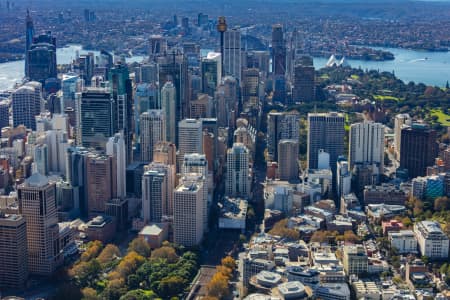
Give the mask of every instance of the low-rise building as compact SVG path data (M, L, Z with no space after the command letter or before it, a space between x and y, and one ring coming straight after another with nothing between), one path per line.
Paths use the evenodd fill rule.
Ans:
M321 283L317 289L315 291L315 296L323 300L350 300L350 290L347 284L348 283Z
M368 272L368 257L365 248L361 245L351 245L349 246L344 246L343 257L343 263L344 269L347 275L354 275L352 274L359 275Z
M411 230L402 230L398 232L389 232L388 235L389 240L391 244L391 248L395 248L398 252L400 254L415 253L413 254L417 253L417 241L414 232Z
M364 282L360 280L359 281L353 282L352 285L355 291L357 300L358 299L373 300L379 300L381 295L381 293L377 286L374 282Z
M98 240L104 242L108 242L113 239L116 232L116 224L112 217L100 215L100 216L95 217L86 223L87 227L85 231L87 236L90 241Z
M225 197L223 202L218 204L220 208L219 225L219 229L237 229L245 231L246 219L247 212L248 206L248 202L240 198L231 198Z
M155 249L161 247L162 243L168 239L168 224L166 223L154 223L144 227L139 233L139 237L143 238L149 245L152 249Z
M301 282L297 281L291 281L284 283L280 284L277 288L279 293L282 298L283 299L287 300L292 299L306 299L307 295L306 292L305 287Z
M438 222L430 221L424 221L414 224L414 232L416 236L420 252L422 256L425 256L431 259L443 259L448 258L449 254L449 239L443 232Z

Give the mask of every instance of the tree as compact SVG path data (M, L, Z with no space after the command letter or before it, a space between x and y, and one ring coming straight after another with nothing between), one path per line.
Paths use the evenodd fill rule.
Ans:
M231 256L227 256L221 260L221 264L226 267L232 270L235 270L236 266L236 262Z
M100 299L95 289L89 287L82 289L82 293L83 297L82 300L98 300Z
M110 300L119 300L121 296L125 294L126 292L126 288L123 279L114 279L110 281L109 282L106 288L102 293L102 298L103 298Z
M413 225L412 221L409 217L405 217L401 219L402 224L407 228L409 228Z
M120 257L120 251L118 247L112 244L109 244L105 246L105 247L99 255L97 259L101 265L103 265L109 263L115 259Z
M211 280L207 285L208 296L215 297L219 299L222 299L228 296L229 294L228 282L228 278L223 275L222 273L218 272L211 278Z
M124 280L131 274L137 270L137 268L145 262L145 258L141 256L137 253L133 251L127 254L121 261L116 268L115 271L110 273L109 276L112 279L120 279Z
M167 246L163 246L163 247L156 249L152 252L151 257L152 260L160 259L164 259L167 260L168 263L175 263L178 261L178 257L174 248L172 247Z
M147 291L140 289L136 289L138 290L133 290L128 292L119 299L122 300L151 300L156 299L158 298L156 294L152 291Z
M79 286L83 287L88 286L90 282L91 283L94 278L98 277L99 273L100 273L101 269L100 265L96 259L94 259L88 262L83 262L83 261L73 266L73 268L69 270L69 276L73 278L77 283Z
M216 265L217 272L222 274L224 276L229 279L232 277L232 269L229 268L225 266L221 265L217 266Z
M148 243L142 238L139 237L134 239L130 242L128 249L128 252L132 252L133 251L144 257L149 257L151 252L151 249Z
M102 249L103 245L100 241L93 241L88 244L87 247L86 251L82 254L80 260L83 262L87 262L94 258L96 258L99 254Z
M447 197L439 197L435 199L434 204L434 210L437 211L446 211L450 210L450 199Z
M175 296L183 292L186 283L184 279L178 276L172 276L164 278L161 282L160 282L158 290L158 295L165 299L172 298L170 297Z
M360 241L360 239L353 231L349 230L348 230L344 232L344 241L352 243L355 243Z

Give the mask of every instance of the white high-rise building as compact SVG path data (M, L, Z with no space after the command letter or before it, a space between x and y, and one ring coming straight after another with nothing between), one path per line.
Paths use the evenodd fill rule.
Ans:
M106 145L106 151L107 155L113 156L113 158L116 162L116 178L112 178L116 181L117 193L117 197L122 198L126 196L126 152L125 141L122 133L118 133L111 137L108 141Z
M394 141L396 156L397 160L400 160L401 137L401 132L403 128L411 126L412 122L412 118L407 114L399 114L395 116L394 133Z
M174 84L171 82L166 82L161 90L161 106L165 114L166 126L166 140L169 142L176 143L176 90Z
M236 78L241 82L242 57L241 50L241 32L239 28L236 28L229 30L224 33L224 69L225 75L230 75Z
M157 143L166 140L166 126L165 115L163 110L157 110L153 109L141 114L140 118L141 132L140 136L141 156L141 162L148 162L152 161L153 157L153 150Z
M338 199L350 193L351 191L351 173L349 167L349 163L345 160L343 160L339 159L337 163L337 193Z
M422 221L414 224L414 231L417 241L421 255L427 257L431 259L447 259L449 256L449 239L442 230L439 223L434 221Z
M33 173L38 173L42 175L47 175L48 173L49 158L48 151L48 146L45 144L39 144L34 147L34 154Z
M11 96L12 102L11 104L12 108L13 126L16 127L20 125L24 125L28 128L32 130L36 130L36 121L35 117L40 114L43 109L42 86L40 83L32 81L27 83L19 88L13 92Z
M350 126L349 145L349 157L350 169L352 169L355 163L379 164L381 173L384 163L384 125L380 123L369 122L365 121L365 122L353 124Z
M193 173L201 175L201 180L203 180L204 190L203 188L205 201L203 211L204 229L207 230L208 220L208 209L210 202L209 196L212 196L213 189L212 188L213 185L212 178L209 178L208 167L208 162L204 154L193 153L191 154L185 154L184 157L182 170L183 176L188 176Z
M204 219L203 215L205 199L204 198L204 183L199 174L191 174L183 178L182 182L174 191L174 213L173 217L174 235L174 242L180 245L189 247L197 245L201 242L204 231Z
M48 154L49 158L48 165L49 172L63 174L65 174L66 170L66 152L69 145L67 137L67 132L60 130L50 130L45 132L45 142L48 147Z
M194 119L183 119L178 124L178 135L179 133L178 142L178 165L180 169L184 158L185 154L197 153L202 154L203 152L203 131L202 121Z
M234 143L232 148L227 150L227 171L226 192L227 196L232 197L236 197L249 198L251 194L251 175L249 165L249 151L243 144L239 143Z

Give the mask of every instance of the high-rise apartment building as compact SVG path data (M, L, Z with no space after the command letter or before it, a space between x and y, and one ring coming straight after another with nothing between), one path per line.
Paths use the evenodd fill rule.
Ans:
M116 125L114 115L114 101L111 96L111 93L105 89L101 88L88 88L78 95L77 112L77 133L78 143L84 147L91 148L91 147L100 150L105 150L107 141L116 131Z
M234 143L232 148L228 149L227 154L227 171L226 192L227 196L232 197L238 197L249 198L251 194L251 176L249 162L249 151L243 144L239 143Z
M176 110L176 90L172 82L166 82L163 87L161 91L161 105L163 112L164 110L166 125L166 132L165 136L167 141L172 143L176 143L177 138L176 133L177 135L177 128L176 123L177 125Z
M32 130L36 131L36 121L35 117L40 114L43 109L42 86L40 83L33 81L35 82L29 82L15 90L11 95L12 103L11 102L12 108L13 126L16 127L20 125L23 125Z
M205 199L204 198L204 183L200 176L196 176L193 174L188 177L185 177L180 185L175 188L174 193L174 212L173 216L174 236L174 242L187 247L196 246L201 242L204 231L204 220L203 215Z
M24 217L20 215L6 215L0 212L0 287L5 288L24 288L28 275L28 262L27 241L26 222Z
M228 30L224 33L224 67L223 65L225 75L230 75L241 81L242 58L241 49L241 32L239 28L236 28Z
M436 131L430 128L425 124L412 123L411 127L403 128L401 132L400 164L400 168L408 170L408 174L411 179L419 176L426 176L426 167L434 165L435 159L438 154L437 134Z
M149 110L141 114L141 133L140 137L141 153L141 162L148 162L152 161L153 157L153 152L155 147L157 143L166 140L166 127L165 112L162 110L158 110Z
M350 127L349 142L349 157L350 169L353 169L354 163L372 164L379 165L381 173L384 165L384 124L366 121L365 122L353 124Z
M279 176L280 180L287 181L295 181L299 179L299 166L298 162L299 144L298 140L287 139L279 140L278 149L278 168Z
M269 157L273 160L276 160L278 157L278 144L281 139L286 139L299 140L299 122L300 118L299 113L295 111L289 112L271 112L268 114L267 129L267 145Z
M27 179L18 188L19 213L25 218L26 223L28 258L28 269L30 274L48 276L50 275L62 264L63 260L59 242L59 232L56 202L56 195L55 183L51 183L46 176L36 173Z
M87 156L86 163L86 184L88 216L93 217L99 214L104 214L106 210L105 203L113 198L117 198L116 173L116 160L111 156L100 155L92 153Z
M412 120L409 114L399 114L395 116L394 133L394 138L395 152L397 156L397 159L400 160L401 142L401 133L403 128L411 126Z

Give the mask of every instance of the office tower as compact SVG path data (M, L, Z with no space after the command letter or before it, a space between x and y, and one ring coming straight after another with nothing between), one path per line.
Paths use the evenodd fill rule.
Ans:
M278 102L283 104L289 104L287 103L286 103L287 97L287 87L286 77L283 75L274 75L273 82L273 91L272 102Z
M166 126L166 140L175 144L177 139L176 135L177 131L176 106L176 89L171 81L165 83L161 91L161 107L165 114Z
M157 64L153 62L154 63L149 63L141 65L140 69L140 73L141 83L154 84L158 83L158 68Z
M223 66L225 75L230 75L236 78L240 83L241 79L241 72L242 66L241 59L242 61L241 46L241 33L239 28L235 28L230 30L229 30L224 33L224 48L223 52L224 58Z
M278 158L278 144L281 139L288 139L299 140L299 122L300 118L299 113L295 111L289 112L271 112L268 114L267 127L267 144L268 152L270 159L275 160Z
M144 168L145 170L142 179L142 204L143 218L146 223L151 222L161 222L163 216L173 216L173 191L175 187L176 175L175 165L169 165L162 163L153 162Z
M189 247L198 245L202 239L204 231L204 222L203 215L205 199L204 198L204 184L203 180L194 174L184 178L181 184L176 187L174 191L173 217L174 237L174 242L177 244Z
M202 86L202 92L209 95L213 97L216 90L221 81L222 72L221 57L220 53L213 52L209 52L206 58L203 58L201 64Z
M412 120L409 114L398 114L395 116L394 133L394 143L396 156L397 160L400 160L401 144L401 133L403 128L411 126Z
M159 75L159 87L163 87L167 81L171 81L175 89L175 124L189 115L189 108L188 104L189 100L189 89L188 70L186 58L182 53L173 52L164 56L158 57ZM177 132L176 130L175 138L177 138Z
M251 69L246 69L243 71L242 84L242 93L243 105L246 107L254 107L259 105L259 92L260 88L259 71L258 69L253 68Z
M77 108L77 132L78 143L88 148L91 147L96 149L105 150L107 140L116 132L116 126L114 123L114 102L109 91L99 88L86 88L79 96Z
M117 198L117 187L115 177L116 179L116 161L112 156L98 155L93 153L87 154L86 163L86 179L87 205L87 209L89 217L95 217L96 215L105 213L105 203L113 198Z
M350 127L349 142L349 157L350 169L353 169L354 164L358 162L360 163L373 164L379 165L381 173L382 172L384 163L384 128L383 124L366 121L365 122L353 124Z
M425 124L412 123L411 127L403 128L401 132L400 164L400 168L408 170L408 174L411 179L419 176L426 176L426 167L434 165L434 161L438 153L437 135L435 130L431 129Z
M22 215L6 214L0 212L0 287L7 289L12 288L24 288L28 275L28 261L26 227L25 219Z
M12 100L12 108L13 126L16 127L20 125L23 125L29 129L36 130L36 121L35 117L40 114L43 108L42 89L42 85L37 82L29 82L14 91L11 96Z
M215 98L217 103L216 113L219 127L234 127L234 115L236 114L238 106L238 84L235 78L227 76L222 79L222 82L219 86L215 94Z
M218 18L217 29L220 34L220 44L222 72L222 76L226 75L225 74L224 65L224 34L227 30L227 25L226 20L224 16L222 16Z
M114 101L114 123L116 127L116 131L122 130L125 141L126 149L126 164L131 163L132 159L133 121L133 99L132 82L129 76L129 71L127 66L123 64L117 64L110 70L108 78L110 83L110 89L112 97Z
M330 155L330 164L333 177L332 187L336 188L336 176L337 160L339 156L344 154L344 138L345 134L344 123L344 115L339 113L332 112L330 113L308 113L308 138L307 147L308 169L318 169L318 158L319 150L322 149Z
M315 71L312 58L308 56L304 56L298 60L294 68L294 73L292 97L294 103L299 102L311 102L315 100Z
M368 267L368 257L364 246L360 245L352 245L348 246L344 246L343 255L343 266L347 276L354 275L358 275L367 273Z
M162 55L166 53L168 49L167 45L167 41L163 36L159 35L152 35L151 37L150 35L149 46L149 55L151 60L154 60L157 56Z
M179 131L179 135L178 156L179 168L183 160L185 154L198 153L203 153L203 138L202 123L200 120L190 119L184 119L178 123Z
M165 141L166 139L166 127L165 112L162 110L153 109L155 110L149 110L141 115L141 128L142 128L140 137L141 155L141 162L148 162L152 161L154 148L158 142Z
M351 174L351 170L348 161L343 157L342 157L338 159L337 164L337 189L336 187L338 199L350 193L351 191L351 181L352 177Z
M59 239L59 232L55 194L55 183L50 183L47 177L38 173L34 173L31 177L27 178L23 184L19 185L18 192L19 212L25 218L26 224L27 239L28 259L28 269L30 274L47 276L51 275L63 262L62 252L60 248Z
M190 118L196 119L203 118L211 118L213 114L213 105L214 107L213 99L212 97L206 94L199 93L196 100L190 101Z
M85 86L91 86L92 80L93 76L94 78L94 74L95 60L94 53L90 52L88 53L79 55L74 61L73 65L73 69L84 81Z
M246 63L247 68L255 68L262 72L262 78L266 78L268 73L269 73L270 67L270 55L268 51L258 51L254 50L256 51L248 51L247 54L247 59L246 57L247 65Z
M199 13L197 17L197 25L200 27L207 24L209 20L208 21L208 16L207 14Z
M74 202L79 204L78 205L82 216L87 216L88 204L87 205L86 184L86 161L88 153L84 148L76 147L69 147L66 151L66 177L67 181L71 186L73 190L73 194Z
M142 180L142 207L143 219L145 223L156 222L160 222L166 210L166 199L167 195L172 191L166 191L167 185L167 177L165 172L161 172L157 170L149 170L144 173Z
M243 144L239 143L234 143L232 148L227 150L227 171L226 192L227 196L232 197L238 197L249 198L251 190L251 176L249 166L249 151Z
M34 35L34 26L33 21L30 14L29 10L27 8L26 25L26 40L25 59L25 73L28 78L28 50L30 50Z
M48 171L53 173L66 174L66 152L69 145L67 137L67 133L65 130L57 129L58 130L54 129L45 131L45 141L44 141L48 148ZM54 115L54 119L58 115Z
M279 141L278 148L278 168L279 176L280 180L291 181L295 181L299 179L299 167L298 162L299 144L298 140L292 140L284 139Z
M286 46L285 44L283 28L281 24L276 24L272 26L272 70L275 75L285 75L286 71Z
M115 185L117 190L117 197L122 198L126 197L126 152L125 141L122 132L116 134L109 139L106 145L106 154L111 157L115 162L112 164L116 166L116 171L113 175L112 180L114 181L113 185Z
M35 172L39 173L42 175L48 175L48 167L49 161L48 148L46 144L39 144L34 147L34 156L33 154L34 162L34 168Z
M135 90L134 97L134 116L135 122L134 127L135 139L139 141L140 133L140 115L150 109L161 109L161 105L159 100L159 96L158 89L156 84L142 83L137 85Z
M10 101L5 99L6 100L0 100L0 129L6 127L10 126L9 121L9 108L11 103Z
M57 78L56 46L56 39L52 36L50 32L46 33L33 38L33 41L29 48L27 52L27 66L26 77L33 81L37 81L44 85L46 79L53 78Z
M168 142L164 141L160 141L154 146L153 153L153 162L155 162L170 165L176 165L176 148L175 144Z

